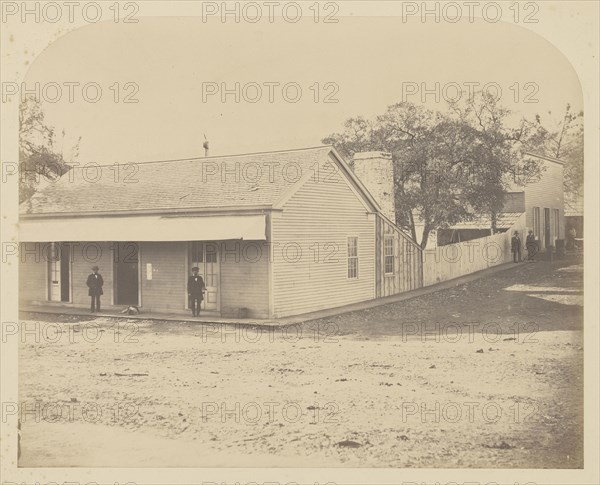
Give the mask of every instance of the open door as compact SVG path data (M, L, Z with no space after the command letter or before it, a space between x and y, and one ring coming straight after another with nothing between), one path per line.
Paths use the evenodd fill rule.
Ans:
M548 208L544 208L544 236L545 248L546 248L551 245L552 245L551 236L551 230L550 209Z
M115 288L114 301L116 305L132 305L139 306L139 248L137 243L133 242L119 242L114 244L113 257L115 284Z

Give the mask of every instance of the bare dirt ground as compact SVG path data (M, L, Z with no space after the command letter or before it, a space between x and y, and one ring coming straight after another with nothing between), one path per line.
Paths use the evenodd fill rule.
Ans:
M19 368L22 466L305 466L578 468L583 466L583 315L582 263L572 259L564 262L523 264L480 280L406 301L276 330L163 322L32 314L24 315L20 326L39 331L37 343L31 334L21 335Z

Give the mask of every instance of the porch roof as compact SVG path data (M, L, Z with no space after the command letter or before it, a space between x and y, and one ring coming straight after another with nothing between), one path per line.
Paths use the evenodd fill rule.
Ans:
M266 215L216 215L214 216L139 216L103 217L83 217L46 220L42 218L22 220L19 224L19 238L21 242L104 241L185 241L202 240L207 241L241 239L248 240L266 240Z
M492 223L490 216L481 216L470 221L465 221L450 226L449 229L457 230L462 229L469 229L490 230ZM505 212L497 214L496 223L496 229L509 229L516 223L523 213L524 212Z

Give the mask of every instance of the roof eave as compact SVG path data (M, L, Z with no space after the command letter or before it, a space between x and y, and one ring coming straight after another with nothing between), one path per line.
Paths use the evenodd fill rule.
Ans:
M380 206L370 193L366 187L354 173L353 171L343 158L332 145L330 148L331 149L330 153L336 158L339 164L344 170L347 176L350 178L360 191L363 196L369 203L374 211L381 213L381 208Z
M242 213L253 213L278 210L269 205L259 205L255 206L234 206L212 207L196 208L174 209L151 209L131 210L109 211L91 211L39 213L20 213L20 218L26 219L43 218L65 218L88 217L103 217L141 215L179 215L183 214L188 215L200 215L221 214L229 212Z
M523 152L523 155L530 156L542 159L548 161L556 163L564 166L565 162L562 160L552 157L546 155L538 154L531 152Z

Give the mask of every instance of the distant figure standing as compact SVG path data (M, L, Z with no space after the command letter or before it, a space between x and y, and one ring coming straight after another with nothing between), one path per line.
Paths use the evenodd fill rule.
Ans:
M511 250L513 254L513 261L516 263L521 261L521 239L520 239L518 231L515 231L513 236L511 240Z
M537 242L534 235L532 230L529 230L526 240L526 247L528 252L528 256L527 257L528 261L535 261L534 257L537 252Z
M91 298L91 313L100 312L101 310L100 296L104 293L102 288L104 283L102 276L98 272L99 269L98 266L93 266L92 269L93 273L88 276L87 281L87 285L89 289L88 293Z
M200 306L203 299L203 294L206 288L202 277L198 274L199 268L194 266L192 269L193 275L189 277L187 287L188 295L190 302L191 309L194 317L199 315L200 310Z
M576 230L574 226L571 226L568 232L569 239L568 240L567 248L570 249L575 249L575 241L577 234Z

